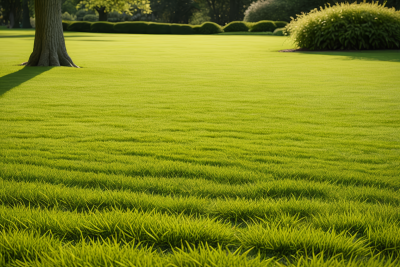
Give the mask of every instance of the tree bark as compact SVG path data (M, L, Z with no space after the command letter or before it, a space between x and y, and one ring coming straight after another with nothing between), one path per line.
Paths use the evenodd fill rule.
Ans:
M61 0L35 0L35 16L36 24L34 48L28 62L22 64L28 66L66 66L80 68L75 65L67 53L65 43L63 32L61 16Z
M95 8L96 10L99 14L99 21L107 21L107 14L109 14L105 11L105 7L98 7L100 8Z
M28 0L23 0L23 7L22 5L23 10L22 23L22 28L32 28L31 23L30 25L30 20L29 9Z

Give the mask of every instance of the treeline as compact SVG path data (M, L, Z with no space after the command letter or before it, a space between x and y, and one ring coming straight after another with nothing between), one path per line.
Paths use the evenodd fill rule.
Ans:
M91 10L87 10L85 4L79 5L82 0L62 0L62 11L63 20L92 21L108 21L113 22L136 21L146 21L170 23L177 23L199 25L205 22L210 21L223 26L232 21L249 21L253 22L263 20L279 20L290 21L290 17L294 17L303 12L308 12L313 9L328 4L332 4L346 1L328 0L260 0L256 1L252 0L148 0L150 11L133 6L130 11L124 10L120 10L113 12L107 12L104 1L94 0L86 0L86 2L99 3L96 7ZM34 16L34 0L0 0L0 25L5 24L11 27L22 27L27 28L31 27L30 18ZM394 7L400 11L400 0L379 0L378 2L382 3L386 2L386 7ZM128 0L117 0L123 2ZM374 0L367 0L368 3Z

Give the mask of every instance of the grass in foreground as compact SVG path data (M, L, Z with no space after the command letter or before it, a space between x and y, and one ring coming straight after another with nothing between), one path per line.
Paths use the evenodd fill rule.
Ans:
M400 247L400 180L399 89L400 55L397 51L359 52L278 53L283 49L292 48L286 37L266 36L179 36L66 33L67 48L71 57L82 69L58 68L24 68L15 66L28 58L33 46L34 31L0 29L0 135L0 263L7 266L63 266L105 265L112 266L328 266L397 266Z

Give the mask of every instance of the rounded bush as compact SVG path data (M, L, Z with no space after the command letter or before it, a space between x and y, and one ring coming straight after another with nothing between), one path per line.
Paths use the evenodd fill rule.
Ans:
M94 22L98 21L98 16L96 15L90 14L88 14L83 17L83 21L87 21Z
M72 22L70 21L62 21L63 31L68 31L68 28Z
M204 22L197 30L197 32L200 34L211 34L222 33L223 31L220 25L217 24L212 22Z
M391 49L400 47L400 12L394 9L390 9L376 3L367 3L355 4L342 3L332 6L314 10L307 14L300 15L286 27L297 47L313 50L362 49Z
M129 22L115 23L114 26L114 31L118 33L128 33L143 34L147 33L147 29L149 25L149 23L139 21L141 22Z
M293 0L288 0L292 2L288 4L288 1L282 0L261 0L252 3L244 13L245 17L244 16L244 21L249 22L256 22L264 20L290 20L290 6L294 6Z
M114 23L107 22L101 21L103 22L95 22L91 24L91 30L92 32L107 33L111 33L115 32L114 29Z
M274 22L277 28L283 28L287 26L288 22L284 21L276 21Z
M256 23L250 28L250 32L273 32L277 27L273 21L261 21L257 23Z
M174 34L194 34L195 32L193 28L189 25L177 24L173 24L169 27L171 28L171 33Z
M164 23L149 23L149 25L147 29L147 33L150 34L171 34L171 31L170 24Z
M249 29L246 23L239 21L233 21L228 24L223 28L224 32L247 32Z
M91 30L91 23L89 22L79 21L71 23L68 27L68 31L85 32L90 32Z
M286 35L285 32L286 34L286 29L284 28L278 28L274 30L273 34L277 36L282 36Z

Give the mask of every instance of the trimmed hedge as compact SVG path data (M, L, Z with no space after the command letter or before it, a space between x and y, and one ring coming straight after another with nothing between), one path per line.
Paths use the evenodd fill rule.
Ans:
M62 21L63 32L64 31L68 31L68 28L72 22L73 21Z
M150 34L169 34L173 33L171 31L170 24L164 23L149 23L147 30L147 33Z
M91 24L93 23L81 21L77 21L70 24L68 28L68 31L85 32L90 32L91 30Z
M250 29L250 32L273 32L277 27L276 25L273 21L269 21L265 20L254 24Z
M220 25L217 24L212 22L206 22L202 24L197 30L199 34L211 34L222 33L223 31Z
M171 33L174 34L193 34L195 33L194 29L190 25L180 24L173 24L169 27L171 28Z
M113 33L115 32L114 27L114 23L107 22L101 21L103 22L95 22L91 24L91 30L92 32L105 33Z
M62 21L64 31L90 32L107 33L122 33L145 34L215 34L224 32L244 32L248 31L253 32L272 32L278 28L283 28L288 24L283 21L274 22L272 21L261 21L257 23L250 23L235 21L228 24L223 28L218 24L211 22L206 22L201 25L177 24L158 23L139 21L122 22L117 23L101 21L97 22L75 21L76 22L68 21Z
M143 34L147 33L147 28L149 27L149 23L147 22L123 22L119 23L113 23L114 25L114 31L118 33L128 33Z
M288 24L288 22L284 21L275 21L275 24L277 28L283 28L287 26Z
M231 22L228 24L223 28L224 32L245 32L249 30L249 28L246 24L246 23L239 21L233 21L235 22Z

